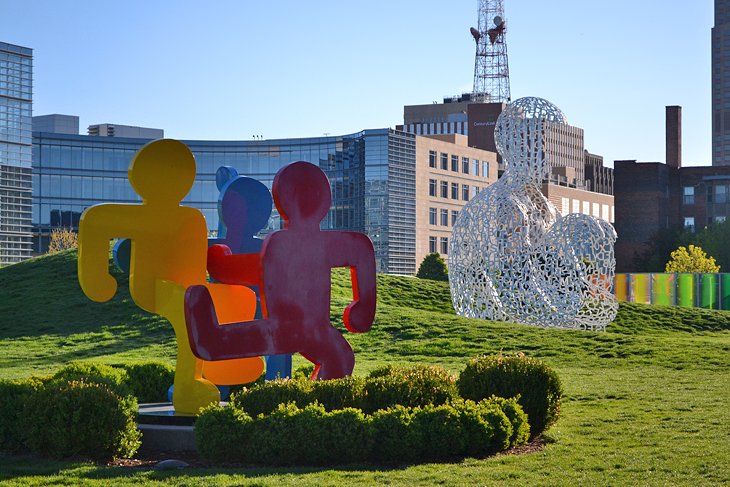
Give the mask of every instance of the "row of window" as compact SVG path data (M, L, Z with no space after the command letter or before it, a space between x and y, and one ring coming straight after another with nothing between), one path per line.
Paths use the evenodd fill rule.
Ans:
M587 215L591 215L595 217L600 218L612 223L614 222L614 205L600 204L600 203L562 197L560 211L563 216L570 213L581 213Z
M433 179L429 179L429 196L435 197L448 198L455 200L459 200L468 201L479 193L480 188L476 186L471 186L467 184L461 184L453 182L449 185L449 181L440 181L440 186L439 185L439 181ZM437 190L440 188L440 192Z
M440 240L433 236L429 236L429 252L431 253L438 252L443 255L448 255L448 237L440 237ZM438 245L440 242L440 246Z
M489 161L480 161L477 159L471 159L466 156L451 155L444 153L437 154L435 150L429 150L429 168L439 168L443 170L450 170L453 172L460 172L464 174L470 174L474 176L478 176L489 177Z
M684 217L684 228L690 231L695 232L695 217ZM707 225L710 225L714 223L722 223L726 221L726 216L708 216L707 219Z
M706 194L707 202L710 203L722 204L730 202L730 185L713 185L715 186L709 187ZM683 189L682 201L684 205L693 205L695 202L695 190L694 186L684 186Z
M439 209L431 207L429 209L429 224L431 225L450 226L454 225L458 216L458 210Z

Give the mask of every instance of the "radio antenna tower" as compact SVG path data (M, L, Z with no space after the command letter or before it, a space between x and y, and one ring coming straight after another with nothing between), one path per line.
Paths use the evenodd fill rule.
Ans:
M506 37L506 24L504 14L504 0L478 0L478 28L471 27L470 31L476 43L476 48L473 91L473 100L484 102L511 102Z

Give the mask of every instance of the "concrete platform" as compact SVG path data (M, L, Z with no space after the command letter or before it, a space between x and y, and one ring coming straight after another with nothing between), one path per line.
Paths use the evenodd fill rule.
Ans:
M171 452L178 451L183 452L196 451L195 438L193 426L197 417L191 414L176 413L171 403L149 403L139 405L138 424L137 429L142 432L142 444L139 451L158 451ZM224 405L228 403L220 403Z

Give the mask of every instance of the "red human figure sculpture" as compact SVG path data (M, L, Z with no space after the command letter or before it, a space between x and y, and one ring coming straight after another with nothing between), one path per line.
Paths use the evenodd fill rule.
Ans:
M284 222L284 229L271 234L266 238L260 254L232 254L226 245L215 245L209 249L208 271L219 282L230 284L260 285L262 310L264 319L219 325L212 300L205 286L190 286L186 292L186 322L191 349L197 357L207 360L218 360L298 352L315 364L313 378L325 379L340 378L351 374L354 367L354 354L350 345L330 321L331 267L350 267L354 300L344 311L344 324L350 332L366 332L371 326L375 316L376 300L376 270L373 244L366 235L356 232L320 230L319 225L331 206L331 193L328 178L317 166L300 160L281 169L274 179L272 191L275 204Z

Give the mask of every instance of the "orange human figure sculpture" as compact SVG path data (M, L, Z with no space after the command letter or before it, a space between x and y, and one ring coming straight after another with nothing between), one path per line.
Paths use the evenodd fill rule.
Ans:
M208 286L217 304L225 315L223 321L238 321L253 318L256 304L254 292L244 287L206 284L207 229L203 214L196 209L179 205L195 180L195 160L189 149L181 142L165 139L148 143L134 156L127 173L133 189L142 197L142 204L100 204L87 209L82 215L79 226L78 278L82 289L91 300L102 302L111 299L116 292L117 284L109 272L109 241L114 238L130 238L132 243L129 273L130 294L137 305L150 312L160 314L171 322L176 334L177 360L174 383L173 404L177 412L196 413L202 407L221 399L215 384L203 378L203 362L195 358L189 347L184 318L184 291L193 284ZM245 360L211 365L212 375L236 375L240 383L255 380L263 370L263 363L259 357Z
M366 332L374 321L376 302L375 261L373 245L365 234L354 232L319 230L319 224L331 206L330 184L325 175L317 166L301 161L286 166L276 174L272 190L275 204L285 224L284 229L271 234L266 238L260 254L232 254L226 245L210 247L208 265L209 273L219 282L239 284L259 284L264 319L219 326L214 302L205 286L191 286L186 292L186 321L191 350L204 361L298 352L316 365L312 378L329 379L351 375L354 365L354 354L348 342L330 321L331 267L350 267L354 299L344 312L344 323L351 332Z

